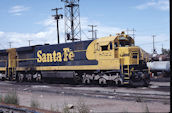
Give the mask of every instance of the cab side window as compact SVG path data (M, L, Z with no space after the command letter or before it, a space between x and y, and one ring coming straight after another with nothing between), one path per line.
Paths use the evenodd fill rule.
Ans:
M101 46L101 50L103 51L107 51L108 49L108 45L104 45L106 46Z

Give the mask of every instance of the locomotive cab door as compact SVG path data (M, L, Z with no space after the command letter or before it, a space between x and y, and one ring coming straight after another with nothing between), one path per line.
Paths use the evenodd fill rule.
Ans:
M9 80L11 80L15 78L16 72L15 74L16 70L15 72L17 64L16 53L16 49L12 48L12 49L7 50L8 54L8 59L7 72L7 76Z
M118 44L115 40L114 43L114 58L118 58Z

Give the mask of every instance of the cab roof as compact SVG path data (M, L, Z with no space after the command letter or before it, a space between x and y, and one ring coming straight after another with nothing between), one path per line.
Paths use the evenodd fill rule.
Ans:
M134 44L134 39L132 38L128 35L127 35L123 32L120 34L118 34L115 36L104 37L97 39L97 43L99 43L101 45L107 45L111 42L116 41L114 40L120 41L118 40L127 40L132 44ZM120 39L120 38L121 38L122 39Z

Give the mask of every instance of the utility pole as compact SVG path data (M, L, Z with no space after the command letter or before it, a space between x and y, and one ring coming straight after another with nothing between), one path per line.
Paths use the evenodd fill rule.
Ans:
M161 51L163 55L163 42L162 44L162 48Z
M52 15L57 22L57 43L59 44L60 43L59 32L59 24L58 23L59 19L63 18L63 15L62 14L58 14L58 10L61 10L63 8L55 8L53 9L52 10L52 11L56 11L56 15Z
M29 44L30 47L30 42L33 40L28 40Z
M99 30L95 30L95 39L97 39L97 31Z
M64 6L65 20L64 18L65 24L65 42L70 41L74 42L76 40L80 40L81 42L81 32L80 17L79 2L81 0L60 0L65 3Z
M156 54L156 50L154 44L154 37L157 35L152 35L153 39L153 54Z
M97 27L97 25L87 25L92 28L91 29L89 32L92 32L92 39L95 39L97 37L94 37L94 31L95 33L94 27Z
M8 42L11 49L11 46L13 42Z

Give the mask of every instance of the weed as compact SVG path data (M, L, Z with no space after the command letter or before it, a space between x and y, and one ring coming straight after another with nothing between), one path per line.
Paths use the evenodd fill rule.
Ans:
M137 98L136 96L136 102L142 102L142 98L138 96Z
M66 103L64 103L62 113L72 113L70 110L70 108L68 104Z
M52 105L51 103L50 108L50 109L52 112L56 112L56 111Z
M128 110L129 109L124 108L122 113L129 113Z
M90 113L90 109L89 108L85 103L83 100L79 100L77 107L78 113Z
M3 101L3 97L4 96L0 95L0 103L4 102Z
M19 99L17 95L16 91L12 91L14 92L10 92L5 95L4 100L3 102L7 104L12 104L19 105Z
M56 105L55 109L51 103L50 108L50 110L53 112L60 112L59 107L56 103Z
M69 107L65 105L63 108L63 109L62 113L71 113Z
M149 113L149 109L146 103L145 106L144 113Z
M57 104L55 111L56 112L60 112L59 107Z
M39 101L35 99L31 99L31 101L30 106L35 108L39 108L40 106L39 102L37 102Z

